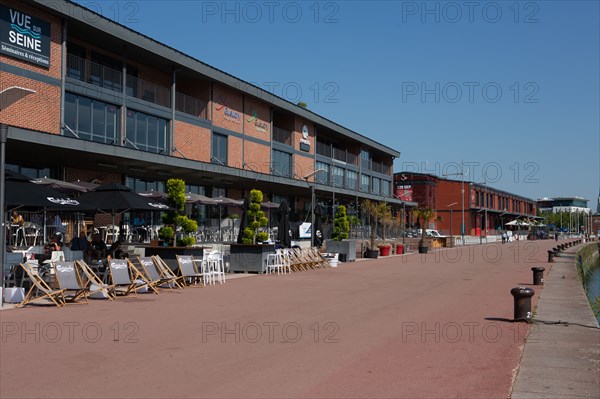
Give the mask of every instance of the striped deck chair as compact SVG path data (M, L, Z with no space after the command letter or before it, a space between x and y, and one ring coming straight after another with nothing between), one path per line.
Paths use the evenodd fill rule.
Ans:
M152 258L157 269L160 274L166 278L173 278L176 285L180 288L185 288L184 276L178 276L166 263L159 255L155 255L150 258Z
M32 283L31 287L22 302L17 305L17 307L22 307L37 301L45 300L49 301L58 307L62 307L65 303L64 292L66 291L62 289L56 290L51 289L48 285L32 267L30 264L24 263L20 263L20 265L28 276Z
M89 265L83 260L78 260L74 262L80 269L87 280L87 284L89 284L89 291L87 296L92 298L97 297L98 293L102 294L98 297L106 298L112 301L116 298L115 290L114 289L114 285L108 284L103 283L99 276L96 275Z
M65 300L74 303L82 299L86 302L78 302L81 303L88 303L87 296L89 289L89 284L84 283L78 272L75 262L60 261L53 263L55 269L56 279L60 289L64 290L64 296Z
M312 247L308 249L309 256L313 259L317 268L321 268L328 267L329 263L318 250L316 247Z
M115 288L115 294L125 296L132 292L137 296L137 291L145 287L148 287L148 282L143 277L141 272L126 259L110 259L109 265L112 282Z
M148 280L157 288L169 288L173 293L173 287L182 288L178 285L176 281L176 277L172 276L165 276L156 266L152 257L137 257L136 263L135 264L138 269L146 274Z
M176 255L179 267L180 273L184 278L184 282L189 285L198 285L198 281L202 282L203 274L198 272L194 258L192 255ZM203 282L200 286L204 286Z

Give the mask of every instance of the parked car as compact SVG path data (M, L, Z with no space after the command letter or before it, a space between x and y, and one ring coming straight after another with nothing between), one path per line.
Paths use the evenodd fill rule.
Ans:
M429 237L435 238L436 237L443 237L437 230L431 229L426 229L425 232L426 232L426 236ZM418 235L419 237L422 235L422 231L420 228L418 231Z

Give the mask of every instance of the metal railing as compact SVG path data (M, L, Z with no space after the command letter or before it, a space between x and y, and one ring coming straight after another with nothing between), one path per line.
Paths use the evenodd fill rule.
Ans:
M171 93L170 88L166 87L129 75L126 76L126 91L127 95L165 107L171 107Z
M208 106L208 102L186 95L182 93L176 92L176 110L193 116L208 119L207 112Z
M277 127L273 127L273 140L284 144L291 145L292 145L292 132L288 130L281 128Z
M72 54L67 54L67 76L87 83L114 91L120 92L122 88L122 73L119 71L76 56Z

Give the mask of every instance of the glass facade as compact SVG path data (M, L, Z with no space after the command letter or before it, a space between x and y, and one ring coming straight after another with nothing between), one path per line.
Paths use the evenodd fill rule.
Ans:
M349 170L346 171L347 177L347 188L351 189L356 190L358 182L357 172Z
M126 127L126 140L127 146L133 147L140 150L156 153L168 153L168 137L167 128L168 124L167 120L133 110L127 110Z
M212 138L212 144L211 149L212 153L211 156L211 161L218 164L223 165L227 165L228 151L227 136L219 134L213 133Z
M329 184L329 179L330 165L326 163L317 161L316 164L316 170L324 170L315 174L315 181L321 184Z
M65 99L65 123L68 128L74 132L80 139L108 144L116 143L120 124L120 116L119 107L111 104L66 92Z
M292 173L293 169L292 164L292 154L274 149L272 152L272 170L274 175L285 177L292 177Z

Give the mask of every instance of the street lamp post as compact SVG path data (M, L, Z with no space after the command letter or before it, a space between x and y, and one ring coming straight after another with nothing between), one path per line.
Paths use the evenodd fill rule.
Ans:
M464 197L465 193L464 180L465 175L468 174L468 170L465 174L464 165L464 161L461 160L461 169L460 173L443 174L444 177L451 176L461 176L461 200L462 216L461 229L460 227L461 237L464 245L464 238L466 226L465 225L465 204Z
M323 169L317 169L302 178L309 184L311 191L311 247L314 247L315 237L316 232L314 228L315 222L315 215L314 211L315 207L315 183L310 184L309 179L317 173L322 172L327 170Z
M6 227L5 220L6 216L5 211L5 149L8 133L8 126L4 124L0 124L0 228L0 242L2 246L0 249L0 282L2 283L1 288L4 282L4 270L6 247ZM0 297L0 306L2 306L4 302L4 293L2 289L2 294Z
M453 238L453 210L451 207L457 204L457 202L454 202L450 204L445 207L449 208L450 214L450 229L451 247L455 246L454 245Z

